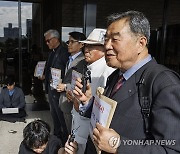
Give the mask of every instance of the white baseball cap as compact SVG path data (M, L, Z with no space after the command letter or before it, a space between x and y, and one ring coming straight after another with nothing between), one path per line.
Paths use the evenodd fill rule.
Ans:
M86 44L100 44L104 45L104 36L106 32L106 30L105 29L95 28L89 35L86 40L82 41L78 41Z

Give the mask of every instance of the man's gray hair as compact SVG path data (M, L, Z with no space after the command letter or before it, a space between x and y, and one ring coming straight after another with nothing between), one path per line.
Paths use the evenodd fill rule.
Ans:
M51 29L49 30L44 33L44 37L49 34L50 34L51 38L53 38L54 37L59 39L60 37L59 32L57 30Z
M129 24L131 32L137 35L138 34L145 36L147 39L147 44L149 44L150 36L150 25L148 20L143 13L136 11L126 11L128 12L120 13L113 14L107 17L107 20L108 26L114 22L115 22L121 19L126 18L127 18L127 21Z

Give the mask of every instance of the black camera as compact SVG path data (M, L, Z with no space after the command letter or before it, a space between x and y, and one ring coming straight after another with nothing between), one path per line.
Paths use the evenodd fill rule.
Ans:
M75 137L75 133L76 133L80 126L78 127L77 128L72 130L70 137L68 140L68 144L70 144L70 142L74 142Z
M88 69L87 68L86 64L83 68L82 79L82 83L83 87L82 88L82 92L85 93L86 92L87 84L88 79L91 84L91 71Z
M70 136L69 141L68 139L68 144L70 144L70 142L74 142L75 136L75 134L73 132Z

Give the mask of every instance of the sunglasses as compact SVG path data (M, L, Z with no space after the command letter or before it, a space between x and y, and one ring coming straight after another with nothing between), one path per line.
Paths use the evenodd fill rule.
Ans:
M54 37L51 38L44 41L47 43L51 43L50 42Z

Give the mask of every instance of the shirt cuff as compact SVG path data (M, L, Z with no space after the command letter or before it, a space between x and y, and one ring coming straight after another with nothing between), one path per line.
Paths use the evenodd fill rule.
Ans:
M88 103L84 105L81 103L79 106L79 112L82 114L87 111L92 104L94 100L94 97L90 97L92 98L88 101Z

